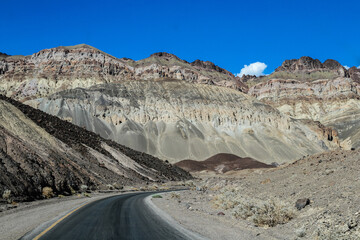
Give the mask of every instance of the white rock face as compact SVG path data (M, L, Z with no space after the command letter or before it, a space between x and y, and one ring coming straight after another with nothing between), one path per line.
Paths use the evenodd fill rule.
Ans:
M276 162L280 163L300 158L305 155L323 151L327 149L334 149L338 147L337 138L335 132L311 121L295 120L266 105L255 100L247 95L233 89L197 84L189 84L182 81L127 81L120 83L94 86L87 89L80 88L61 92L45 98L32 101L32 105L36 105L39 109L67 120L127 146L173 162L185 159L203 160L218 153L232 153L242 157L250 157L267 163Z

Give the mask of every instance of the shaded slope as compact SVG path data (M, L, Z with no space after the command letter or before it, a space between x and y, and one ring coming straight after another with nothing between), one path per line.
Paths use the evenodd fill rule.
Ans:
M62 120L0 95L0 193L9 188L17 201L37 199L41 197L42 187L51 186L56 193L69 194L72 188L76 190L83 184L95 189L102 187L107 184L117 183L121 185L138 184L153 181L160 181L188 179L192 177L186 172L149 155L135 151L108 140L104 140L100 136Z
M224 173L230 171L236 171L245 169L266 168L271 168L275 166L262 163L251 158L242 158L232 154L226 154L222 153L213 156L203 161L185 160L179 162L175 164L177 166L187 171L192 172L205 171L203 170L213 171L219 173Z

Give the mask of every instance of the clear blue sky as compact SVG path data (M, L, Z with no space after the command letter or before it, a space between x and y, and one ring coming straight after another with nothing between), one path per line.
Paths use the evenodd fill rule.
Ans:
M336 59L343 65L360 66L360 1L356 0L349 1L317 0L258 1L254 0L242 1L201 1L186 1L128 0L110 1L106 0L96 1L58 1L54 0L40 1L18 0L20 1L2 0L1 4L0 25L0 51L13 55L28 55L45 48L86 43L117 57L128 57L136 60L148 57L152 53L161 51L170 52L190 62L196 59L208 60L237 74L244 65L259 61L267 64L266 73L270 73L286 59L298 58L302 56L310 56L324 61L329 58Z

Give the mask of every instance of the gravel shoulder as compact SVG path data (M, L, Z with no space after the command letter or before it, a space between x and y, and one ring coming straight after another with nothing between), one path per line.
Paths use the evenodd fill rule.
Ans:
M174 193L162 193L163 198L152 198L151 200L156 206L169 215L183 227L193 232L195 232L209 239L238 240L238 239L249 240L257 239L258 240L264 240L279 239L275 237L265 233L264 229L257 228L245 221L239 221L235 220L228 215L217 215L220 211L212 208L210 201L205 201L207 200L197 198L195 191L188 190ZM181 198L174 197L175 195Z

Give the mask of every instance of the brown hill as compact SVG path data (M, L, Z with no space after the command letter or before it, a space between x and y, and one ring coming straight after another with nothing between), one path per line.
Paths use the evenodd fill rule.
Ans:
M205 170L212 171L219 173L224 173L230 171L234 171L246 169L263 168L270 168L275 167L255 160L251 158L242 158L232 154L222 153L213 156L203 161L185 160L179 162L175 164L177 166L187 171L192 172L196 172Z

